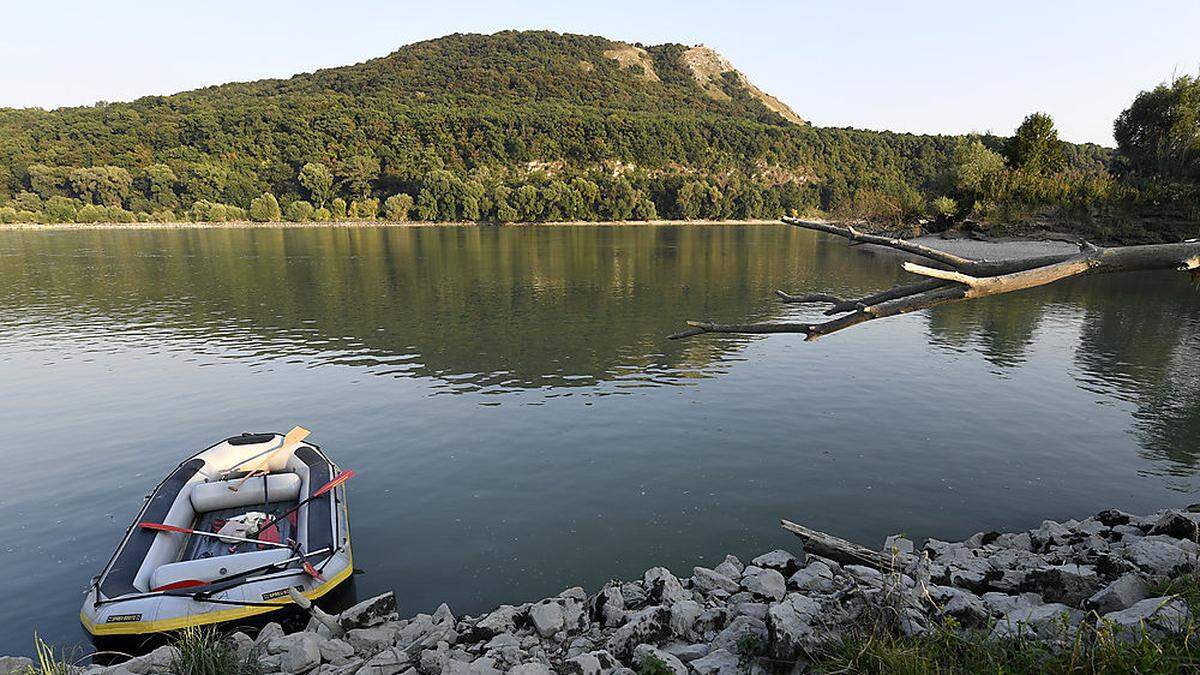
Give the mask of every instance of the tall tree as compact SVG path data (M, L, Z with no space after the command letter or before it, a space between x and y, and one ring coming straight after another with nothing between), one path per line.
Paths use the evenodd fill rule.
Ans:
M700 217L706 198L706 187L699 180L688 180L680 188L677 195L677 206L680 216L687 220L694 220Z
M984 146L977 137L961 144L954 156L952 168L953 183L958 192L972 202L987 199L995 199L998 195L1005 174L1005 161L1000 155Z
M365 198L369 196L372 182L380 176L380 164L377 158L367 155L357 155L342 163L339 169L342 183L349 194L353 197Z
M310 200L319 208L323 207L328 199L332 197L333 185L333 175L325 165L311 162L304 165L298 175L298 181L309 192Z
M176 194L176 186L178 178L174 171L167 164L153 164L140 173L138 180L142 190L152 206L163 209L175 209L179 204Z
M1200 181L1200 77L1180 76L1169 85L1161 84L1152 90L1141 92L1127 109L1120 114L1114 125L1114 133L1122 159L1130 170L1143 175L1194 181Z
M1016 169L1024 170L1039 175L1053 174L1061 171L1065 163L1063 144L1059 139L1052 118L1047 113L1035 112L1026 117L1007 144L1006 153L1009 165Z
M524 222L534 222L539 221L546 206L538 189L532 185L521 185L513 194L513 205L517 212L519 219Z
M493 190L491 196L491 200L494 205L496 221L502 223L509 223L514 222L518 219L519 215L512 203L512 191L507 187L503 185L496 185Z
M546 185L542 192L545 205L545 212L544 216L547 221L561 221L569 218L567 214L570 209L571 190L563 180L555 179Z

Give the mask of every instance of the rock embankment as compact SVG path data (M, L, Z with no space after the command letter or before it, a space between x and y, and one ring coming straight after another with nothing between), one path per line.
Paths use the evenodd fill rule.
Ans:
M994 640L1037 639L1067 646L1081 626L1099 626L1121 638L1182 632L1192 619L1183 599L1154 593L1164 581L1192 573L1197 567L1200 514L1171 510L1141 517L1110 509L1083 520L1046 521L1033 530L1016 533L979 533L959 543L930 539L920 548L901 536L889 537L882 549L889 564L872 567L777 549L745 562L731 555L713 568L695 567L683 578L660 566L647 570L640 579L609 582L591 596L578 587L532 603L502 606L482 616L457 616L444 604L436 612L400 619L391 593L362 602L338 616L337 630L313 621L307 631L286 635L277 624L269 624L255 639L239 632L230 638L242 653L256 653L266 672L330 675L461 675L570 673L580 675L627 674L651 665L679 674L719 675L805 667L809 658L843 638L882 629L916 637L933 630L962 630ZM171 658L171 647L114 667L88 669L88 675L154 672Z

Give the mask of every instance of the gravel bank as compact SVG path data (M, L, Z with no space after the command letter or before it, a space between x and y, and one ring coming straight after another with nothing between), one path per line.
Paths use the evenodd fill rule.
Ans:
M1032 240L1015 238L1011 239L976 240L967 238L943 238L935 236L924 236L910 240L916 243L935 248L964 257L983 260L995 260L1018 259L1049 255L1079 253L1078 245L1062 241Z

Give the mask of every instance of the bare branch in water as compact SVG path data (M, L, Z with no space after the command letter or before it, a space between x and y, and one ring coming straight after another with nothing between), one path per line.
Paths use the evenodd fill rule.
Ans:
M669 339L680 339L706 333L759 334L800 333L810 340L872 320L916 311L947 303L1019 291L1082 275L1143 270L1169 270L1188 271L1195 279L1200 272L1200 240L1189 240L1181 243L1103 248L1084 242L1077 254L1051 255L1015 260L994 261L969 259L904 239L863 233L851 226L784 217L785 224L844 237L853 244L871 244L887 247L932 261L932 266L904 260L901 264L905 271L928 278L921 282L899 286L857 299L845 299L825 293L789 294L780 290L775 291L783 302L797 304L831 304L824 313L829 316L843 314L837 318L817 323L771 322L734 324L688 321L689 329L670 335Z

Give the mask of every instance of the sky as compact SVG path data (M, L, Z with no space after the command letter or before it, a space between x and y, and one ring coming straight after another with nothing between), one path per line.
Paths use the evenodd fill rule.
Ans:
M198 3L163 0L0 0L0 12L6 26L0 48L0 106L49 108L164 94L220 83L291 75L385 55L406 44L456 32L489 33L506 29L541 29L600 35L629 42L705 44L725 55L759 87L774 94L813 124L925 133L1011 132L1030 111L1050 112L1064 140L1112 145L1112 122L1136 94L1176 75L1200 72L1200 1L1179 1L905 2L706 2L609 1L599 2L436 1L330 0L208 0Z

